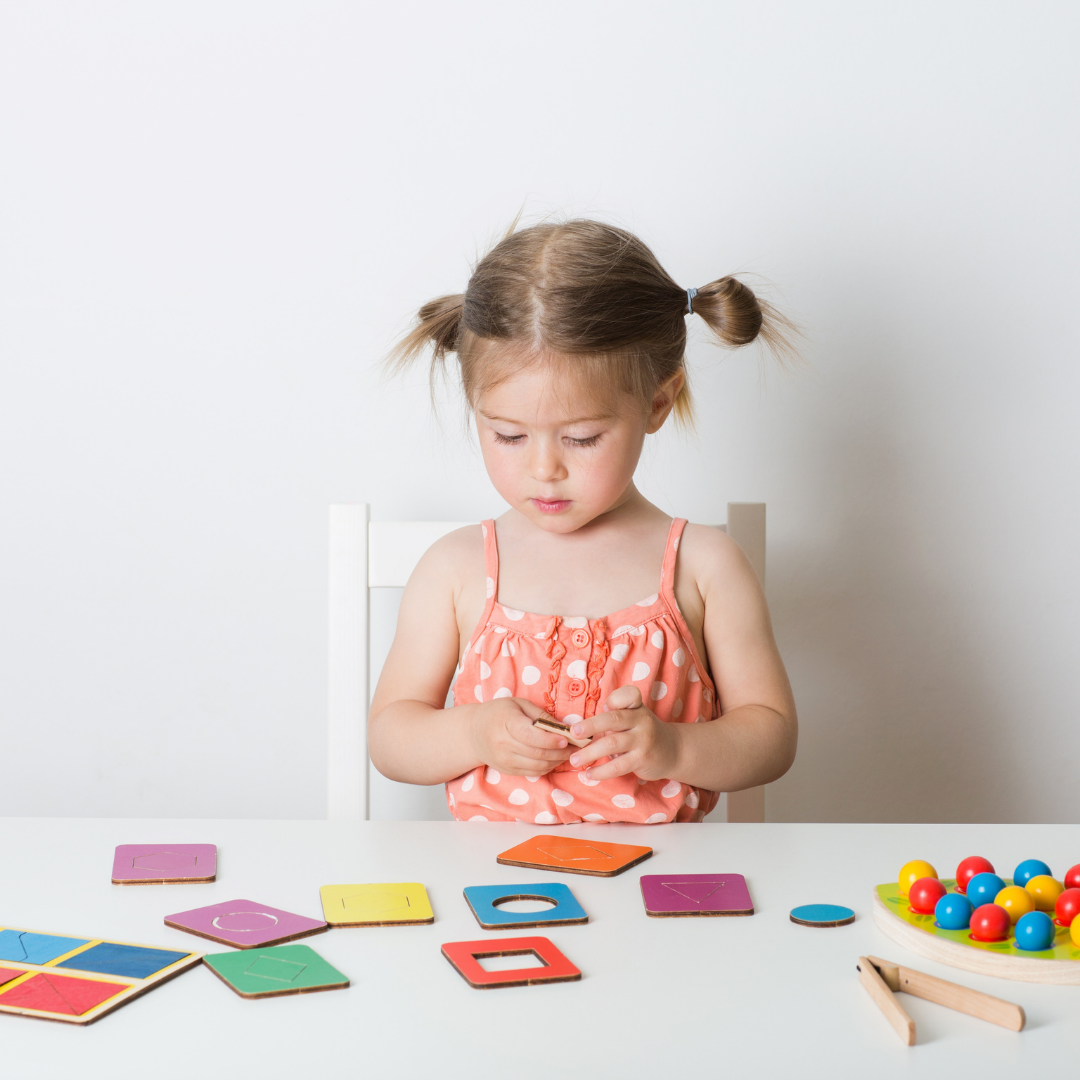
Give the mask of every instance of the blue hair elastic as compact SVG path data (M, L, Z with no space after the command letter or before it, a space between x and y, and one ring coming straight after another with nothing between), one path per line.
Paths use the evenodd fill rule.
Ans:
M686 291L687 298L688 314L693 314L693 300L698 294L698 288L688 288Z

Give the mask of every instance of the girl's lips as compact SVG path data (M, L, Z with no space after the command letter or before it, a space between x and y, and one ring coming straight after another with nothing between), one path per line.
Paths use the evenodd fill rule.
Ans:
M534 498L530 500L542 513L558 513L563 511L571 505L571 500L545 500Z

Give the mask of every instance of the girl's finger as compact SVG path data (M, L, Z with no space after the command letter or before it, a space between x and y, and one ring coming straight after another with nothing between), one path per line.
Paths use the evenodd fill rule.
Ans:
M643 703L642 695L639 688L634 685L627 685L617 689L610 694L606 702L606 708L612 712L640 708Z
M602 735L608 731L627 730L641 722L641 713L631 710L599 714L575 723L571 728L571 733L574 737L583 739Z
M633 773L633 755L623 754L600 765L592 766L584 770L585 778L589 780L601 781Z
M625 734L620 732L609 732L600 738L596 738L586 747L576 751L568 757L571 765L582 769L602 757L615 755L623 753L629 748L629 740Z

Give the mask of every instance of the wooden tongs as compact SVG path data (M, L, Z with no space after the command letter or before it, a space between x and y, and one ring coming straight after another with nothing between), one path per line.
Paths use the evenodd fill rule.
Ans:
M894 995L901 991L1016 1031L1023 1030L1026 1019L1023 1008L1018 1005L876 957L861 957L858 961L859 980L907 1046L914 1045L916 1038L916 1024L902 1007Z

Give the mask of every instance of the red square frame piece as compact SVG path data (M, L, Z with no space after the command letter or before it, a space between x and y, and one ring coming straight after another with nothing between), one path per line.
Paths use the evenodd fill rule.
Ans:
M568 960L547 937L522 937L507 939L487 939L472 941L446 943L441 946L442 954L473 988L484 989L581 980L581 971ZM488 957L530 954L536 956L546 966L488 972L479 964L479 959Z

